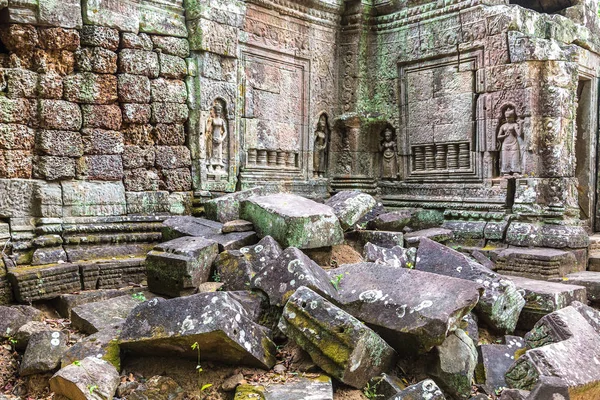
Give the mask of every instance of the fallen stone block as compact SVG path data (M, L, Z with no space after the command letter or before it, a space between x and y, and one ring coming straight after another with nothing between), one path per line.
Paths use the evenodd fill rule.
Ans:
M360 263L345 266L329 271L333 281L338 283L337 302L341 308L367 324L375 330L401 354L413 354L418 351L426 352L443 343L449 333L456 329L461 319L473 309L479 300L480 286L468 281L424 272L370 263Z
M522 330L530 330L544 316L569 305L574 301L586 302L586 288L582 286L568 285L519 277L506 277L514 282L517 288L524 298L526 303L521 312L518 322L517 327Z
M422 238L417 253L416 269L422 271L458 278L475 282L484 288L483 294L475 310L479 317L483 319L492 328L499 331L510 333L514 331L521 311L525 304L525 300L517 290L514 283L462 254L445 246L426 238Z
M276 383L265 386L257 386L245 384L237 386L235 400L258 400L256 399L266 400L333 400L333 388L331 380L328 376L322 375L316 378L308 378L302 377L298 380L294 380L281 384Z
M157 376L152 377L143 383L133 382L128 382L125 384L134 384L133 388L124 393L122 392L120 397L126 400L182 400L186 398L186 394L181 386L172 378L165 376ZM123 382L116 391L118 396L122 390Z
M51 327L43 322L39 321L30 321L25 324L19 328L13 336L13 340L16 341L15 346L16 350L25 350L27 346L32 335L40 332L55 331Z
M436 363L430 373L437 378L439 384L449 393L456 398L469 398L471 393L471 384L474 377L474 373L477 363L477 350L471 338L463 331L459 329L448 336L442 345L436 347L437 353Z
M348 314L308 288L302 287L294 293L285 306L282 317L279 323L279 329L301 347L308 352L315 363L330 375L344 383L357 388L363 388L370 379L393 367L396 359L396 353L386 342L373 331L357 319Z
M175 357L183 357L191 359L213 360L236 365L246 365L269 369L275 364L276 347L269 337L270 331L253 322L245 308L226 292L217 292L194 295L166 300L155 299L141 304L132 311L123 325L120 341L121 349L139 355L153 355ZM191 346L196 343L201 353Z
M394 396L399 394L406 386L398 377L384 373L379 376L373 377L366 387L370 388L376 398L388 399Z
M545 248L528 248L510 247L497 253L495 260L496 271L501 274L521 276L533 279L546 279L562 277L581 269L574 254L569 251Z
M199 237L181 237L155 246L154 250L150 251L146 258L146 271L149 290L155 293L175 297L183 295L209 279L213 262L218 254L218 244L214 241Z
M278 243L270 236L266 236L255 245L243 247L239 250L227 250L219 254L214 263L215 268L215 272L226 291L235 290L245 290L250 288L252 277L261 269L278 258L282 251Z
M502 393L500 397L500 400L527 400L528 396L529 396L530 392L528 391L517 389L510 389L506 388L506 389L502 391ZM533 398L529 399L532 400L536 400Z
M600 302L600 272L586 271L571 273L561 278L551 278L550 282L558 282L563 284L581 286L585 287L587 298L590 302L595 303ZM579 299L577 300L586 303Z
M600 359L600 340L596 330L578 309L572 306L568 306L543 317L525 337L527 344L528 350L516 360L505 375L506 382L512 388L531 390L545 377L551 377L561 379L565 383L572 398L583 399L599 398L600 394L600 365L595 361Z
M65 351L60 361L63 368L79 360L89 357L95 357L110 362L119 372L121 368L120 349L118 339L121 329L122 322L103 329L98 332L84 338Z
M351 231L346 233L345 236L346 242L356 249L357 251L361 252L367 243L371 243L378 246L386 248L391 248L397 246L404 247L404 234L401 232L383 231L361 230L356 231Z
M143 296L131 295L127 295L96 302L84 304L74 307L71 312L71 318L72 326L87 334L93 334L97 332L111 327L120 325L127 317L133 308L142 302L146 301L146 296L150 297L150 294L146 292Z
M261 197L253 197L242 202L240 217L253 223L259 237L270 235L284 247L295 247L301 249L306 249L327 247L342 243L343 237L343 232L338 219L335 215L331 207L313 201L302 197L290 194L275 194Z
M9 271L8 276L10 281L17 301L23 303L28 303L34 301L51 299L61 294L73 292L81 290L81 284L79 274L79 266L75 264L58 264L54 266L30 267L22 267Z
M54 299L51 303L52 305L61 316L65 318L71 318L71 310L75 307L79 305L106 300L111 298L118 297L128 294L133 294L137 290L139 293L139 288L135 290L129 289L125 289L121 290L117 289L95 290L85 291L75 294L63 294Z
M443 228L430 228L422 230L415 231L404 234L404 238L408 247L418 247L420 242L421 238L427 238L434 241L442 244L448 242L454 238L454 234L452 230Z
M343 229L346 230L350 228L358 222L359 220L376 206L377 202L371 195L357 191L341 191L326 201L325 204L333 209L333 211L338 218Z
M380 214L368 224L368 228L373 230L390 231L403 232L404 228L408 226L411 220L412 216L411 210L399 210L397 211L388 212Z
M408 386L407 388L403 390L399 393L392 397L387 399L388 400L446 400L442 392L438 386L434 381L430 379L426 379L416 384Z
M23 306L0 306L0 338L6 338L14 336L21 327L31 321L43 321L43 316L42 312L35 308L30 306Z
M268 191L262 187L257 187L224 195L210 200L204 203L204 209L206 217L211 220L218 221L222 223L239 219L240 215L240 206L243 201L255 196L264 196Z
M474 343L479 343L479 330L477 316L472 312L463 317L461 321L460 328L464 330L467 335L472 339Z
M56 331L37 332L31 336L22 360L19 372L20 376L24 376L52 371L58 368L62 355L67 349L67 345L68 337L65 333Z
M134 257L126 259L96 262L92 264L85 264L80 266L80 272L82 279L84 290L97 289L110 289L121 288L132 285L141 283L146 280L145 257Z
M215 235L221 233L222 227L221 223L206 219L187 216L180 216L168 218L163 222L162 235L164 240L170 240L185 236L204 237Z
M58 371L50 380L50 390L56 394L64 396L70 399L85 399L89 400L112 399L120 382L119 374L113 365L103 360L92 357L87 357L76 364L72 364Z
M569 386L566 382L559 378L542 376L527 398L527 400L546 399L563 399L567 400L570 399L574 400L579 398L576 393L570 394ZM584 397L587 395L584 395L583 399L590 399L593 397Z
M284 306L289 297L301 286L305 286L328 298L333 299L337 298L337 293L329 275L319 266L301 251L297 248L289 247L282 252L280 256L256 273L251 282L251 287L259 289L266 293L272 306L276 306L280 307Z
M225 234L221 234L213 235L206 238L214 241L218 244L220 252L227 250L237 250L243 247L252 245L257 243L259 239L256 233L252 231L247 232L234 232Z
M253 231L254 227L252 223L245 220L238 219L230 221L223 223L222 233L243 232Z
M395 246L389 249L375 245L371 243L367 243L364 248L363 254L365 262L373 262L377 264L386 264L398 268L413 268L416 260L416 248L405 249L399 246Z
M495 391L507 386L505 379L505 375L518 356L516 352L525 348L525 342L511 341L506 344L486 344L478 346L478 363L476 371L476 380L485 387L487 393L495 393Z

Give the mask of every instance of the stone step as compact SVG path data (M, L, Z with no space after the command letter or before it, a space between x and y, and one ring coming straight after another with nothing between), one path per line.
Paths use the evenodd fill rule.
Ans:
M565 284L582 286L586 288L587 294L587 298L590 302L595 303L600 302L600 272L590 271L583 271L570 274L560 279L551 279L551 281L560 282ZM600 254L597 260L600 261Z

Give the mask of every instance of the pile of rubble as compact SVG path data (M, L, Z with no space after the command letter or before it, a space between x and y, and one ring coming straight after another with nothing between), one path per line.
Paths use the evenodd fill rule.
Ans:
M587 305L587 287L504 276L494 272L494 264L480 253L468 256L442 244L453 236L451 231L423 224L418 214L407 211L388 212L369 195L358 192L341 192L323 204L291 194L264 194L260 188L212 199L204 206L208 218L174 217L164 221L163 242L147 254L146 267L149 293L134 295L117 290L59 296L54 307L71 319L73 326L88 336L69 348L66 334L48 330L39 321L39 312L30 306L0 307L0 335L11 338L24 353L19 372L23 375L57 371L50 380L51 391L71 399L150 398L153 389L168 387L181 396L179 385L159 376L127 394L119 374L122 357L155 356L180 357L268 369L275 368L278 345L290 340L306 352L322 374L273 385L232 384L236 400L265 399L334 399L333 381L360 389L371 398L394 399L579 399L600 397L600 313ZM351 246L360 251L362 259L354 264L337 265L332 254L341 251L352 252ZM406 364L414 365L413 376L424 378L411 386L397 376ZM480 327L503 339L492 344L479 339ZM523 337L513 335L515 331L526 333Z

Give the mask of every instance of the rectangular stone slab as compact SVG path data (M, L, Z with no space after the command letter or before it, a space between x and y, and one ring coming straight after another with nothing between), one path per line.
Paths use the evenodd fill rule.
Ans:
M600 302L600 272L588 271L582 271L569 274L562 278L553 278L549 280L552 282L556 282L564 284L581 286L585 287L588 300L593 303ZM582 299L578 301L585 303Z
M19 267L11 270L8 275L11 284L14 292L15 298L18 302L29 302L53 298L61 294L81 290L81 285L79 273L79 266L75 264L58 264L53 266L31 267Z
M295 247L301 249L319 248L340 244L343 239L343 233L340 224L331 207L313 201L302 197L290 194L275 194L261 197L253 197L242 202L240 217L253 223L260 238L270 235L284 247Z

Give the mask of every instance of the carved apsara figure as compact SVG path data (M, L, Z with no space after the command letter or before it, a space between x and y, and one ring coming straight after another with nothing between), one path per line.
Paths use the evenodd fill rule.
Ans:
M522 171L522 155L521 151L523 146L522 129L523 120L517 121L516 111L514 107L510 106L504 110L504 123L500 126L497 137L499 143L500 157L500 172L504 175L520 174Z
M397 148L396 137L392 127L388 125L382 133L383 138L380 143L380 151L382 154L382 171L381 175L383 179L396 179L398 175Z
M208 120L206 126L207 158L207 164L213 166L213 170L222 169L225 165L223 157L223 144L227 136L227 122L223 115L223 108L221 104L216 103L213 107L211 115Z
M313 160L313 171L314 177L322 178L325 177L327 160L327 150L329 135L329 129L327 121L327 114L322 114L319 119L315 133Z

